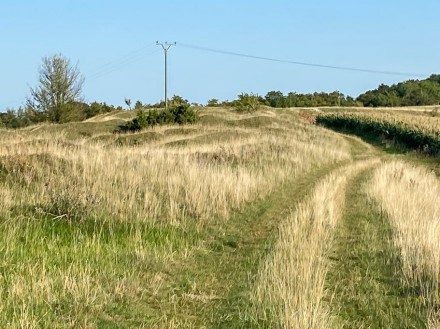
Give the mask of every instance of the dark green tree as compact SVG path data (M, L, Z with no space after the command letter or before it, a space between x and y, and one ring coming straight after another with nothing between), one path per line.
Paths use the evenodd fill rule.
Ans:
M137 100L135 104L134 109L139 110L143 108L144 106L141 101Z
M213 99L208 100L207 106L210 107L215 107L219 105L219 103L218 99L213 98Z
M266 94L265 99L266 104L272 107L285 107L285 98L282 92L280 91L271 91Z

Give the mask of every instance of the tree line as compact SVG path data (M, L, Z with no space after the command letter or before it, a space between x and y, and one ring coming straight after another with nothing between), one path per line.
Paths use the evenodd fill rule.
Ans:
M333 106L348 107L388 107L411 106L436 105L440 105L440 75L433 74L429 78L422 80L410 80L394 84L390 86L382 84L376 89L367 91L356 98L351 97L337 91L328 93L324 92L317 92L304 94L292 92L285 95L280 91L270 91L264 97L257 95L252 95L259 104L278 108L299 107L329 107ZM208 106L235 106L245 94L240 94L237 100L220 102L216 99L212 99L208 101Z
M69 59L60 54L43 58L38 77L38 85L30 90L30 94L26 100L26 105L17 109L8 109L4 112L0 112L0 127L19 128L42 122L62 123L76 121L82 121L99 114L124 110L121 106L116 107L105 103L93 102L89 104L83 101L82 90L84 79L80 73L78 65L72 65ZM336 91L328 93L324 92L319 92L303 94L290 91L286 96L280 91L270 91L264 96L241 93L236 100L222 102L213 98L208 101L207 106L224 106L233 107L240 111L252 111L263 105L280 108L296 107L357 106L371 107L433 105L440 105L440 76L435 74L424 80L410 80L389 86L382 84L376 89L367 91L355 98ZM158 108L164 107L164 101L154 104L144 104L137 100L133 109ZM179 106L183 104L190 105L189 101L175 94L170 103ZM128 109L132 109L130 99L124 99Z
M368 91L358 96L357 101L366 107L387 107L410 106L433 105L440 105L440 75L434 74L428 78L423 80L410 80L394 84L390 86L382 84L376 89Z

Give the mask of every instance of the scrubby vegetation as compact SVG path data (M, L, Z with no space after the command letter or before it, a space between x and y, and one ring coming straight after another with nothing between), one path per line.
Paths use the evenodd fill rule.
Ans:
M251 94L243 93L239 95L237 100L233 103L234 105L234 109L238 112L246 112L251 113L256 111L260 108L261 104L257 95Z
M64 123L82 121L93 117L100 114L122 111L122 107L117 107L103 103L93 102L90 104L79 102L69 103L62 106L59 106L57 110L50 113L43 111L37 111L29 107L24 108L20 107L17 110L9 109L5 112L0 114L0 126L13 129L26 127L31 125L45 122Z
M136 132L148 127L153 127L157 125L168 125L177 124L181 125L186 124L193 124L199 121L199 116L195 109L184 103L180 105L173 105L167 109L161 110L154 109L146 111L142 109L138 110L136 116L133 120L119 126L115 132Z

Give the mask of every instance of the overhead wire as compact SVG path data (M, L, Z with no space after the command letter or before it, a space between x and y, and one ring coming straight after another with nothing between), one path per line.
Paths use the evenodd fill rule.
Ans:
M329 69L379 74L405 76L412 77L426 77L426 74L395 71L368 69L364 68L322 64L291 60L287 60L276 58L255 55L232 51L218 49L178 42L176 45L186 48L196 50L220 54L245 58L267 61L296 65ZM93 81L112 73L122 68L127 65L137 62L162 50L158 48L152 51L148 51L157 45L147 45L147 46L134 50L125 55L120 58L102 65L89 72L86 76L86 82Z
M161 51L161 50L152 45L148 45L132 51L115 60L106 63L92 70L85 76L86 78L85 82L94 81L98 79L114 72L122 68L127 65L137 62L154 54ZM15 101L10 101L0 104L0 110L4 108L8 108L10 104L17 102L21 100L13 100ZM152 51L149 51L154 48L156 48Z
M426 74L394 71L379 70L363 68L351 67L313 63L298 61L290 60L286 60L268 57L254 55L224 50L217 49L194 45L178 42L177 45L185 48L215 53L246 58L268 61L289 64L305 66L338 70L350 71L368 73L382 74L389 75L393 75L413 77L426 77Z
M148 52L146 51L153 49L150 45L149 47L144 47L134 51L114 61L109 62L99 67L92 71L86 76L88 81L93 81L116 71L122 68L127 65L137 62L160 51L158 48L153 51Z

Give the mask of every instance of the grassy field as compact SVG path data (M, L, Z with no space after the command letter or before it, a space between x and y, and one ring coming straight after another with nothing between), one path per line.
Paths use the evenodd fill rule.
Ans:
M334 132L315 125L299 110L262 109L252 114L238 114L230 109L200 109L201 123L194 125L157 127L134 134L112 134L113 129L135 114L128 112L100 116L82 123L36 126L14 131L0 130L0 299L0 328L342 328L438 328L440 240L438 234L440 214L440 183L435 171L439 162L408 155L392 155L355 137Z

